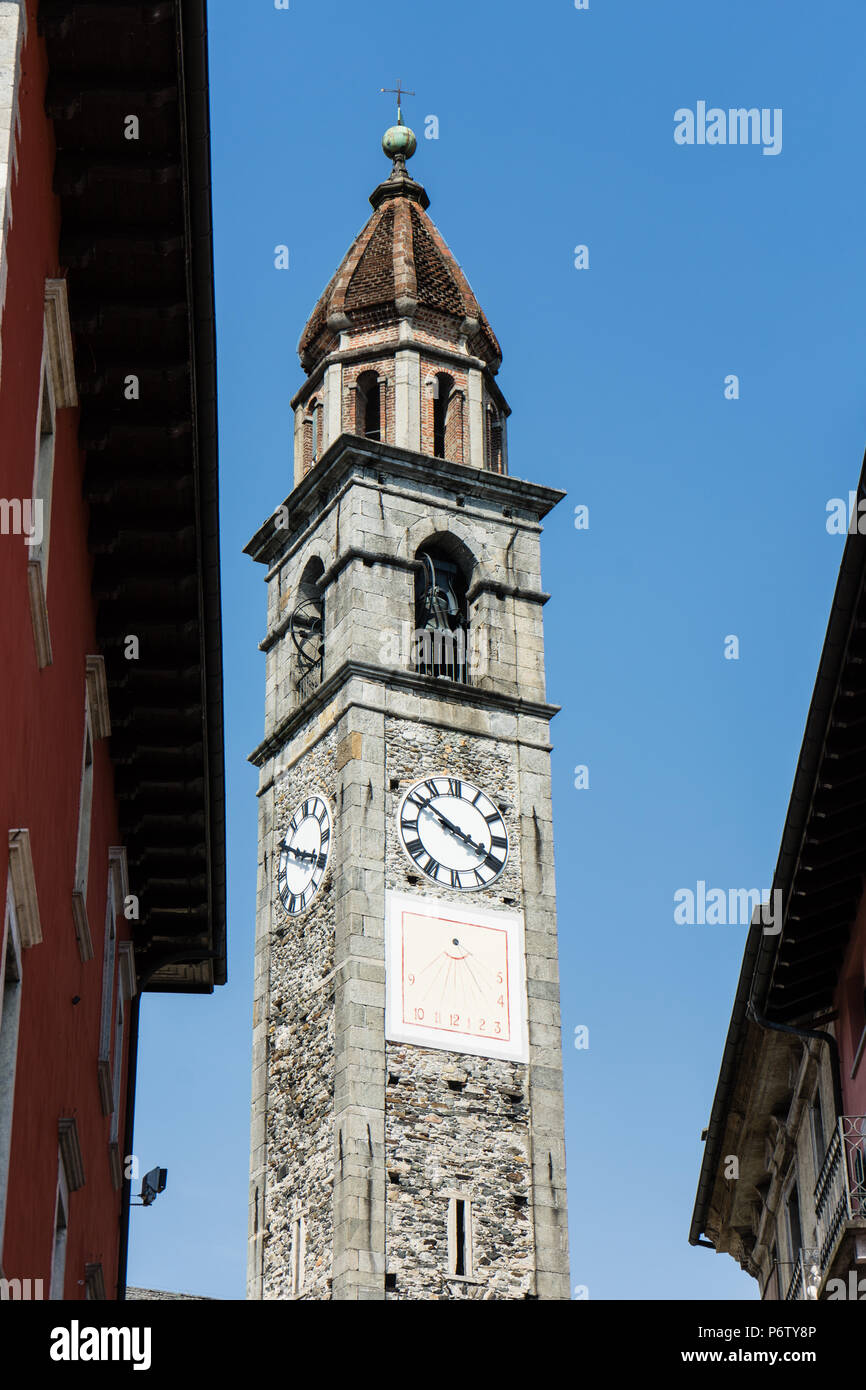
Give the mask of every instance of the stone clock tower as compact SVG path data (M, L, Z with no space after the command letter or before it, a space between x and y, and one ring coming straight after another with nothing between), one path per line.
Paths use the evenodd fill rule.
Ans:
M498 341L455 259L427 214L428 196L405 168L416 140L399 115L382 144L394 167L370 198L374 210L313 310L298 347L306 379L294 400L294 488L246 548L268 571L266 736L251 758L261 772L248 1290L251 1299L568 1299L569 1289L549 725L556 708L546 703L539 545L542 519L563 494L510 476Z

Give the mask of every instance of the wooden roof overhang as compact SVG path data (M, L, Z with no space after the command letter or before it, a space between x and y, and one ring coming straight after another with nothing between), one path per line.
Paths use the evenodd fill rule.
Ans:
M56 135L55 191L62 207L60 262L67 284L75 348L98 640L106 661L112 728L110 747L131 891L139 897L141 916L133 931L140 987L158 991L208 992L226 980L224 783L215 358L206 13L204 0L81 0L42 0L38 16L50 63L45 105ZM126 659L127 637L138 638L138 659ZM138 377L138 400L127 387L130 376Z
M749 1013L752 1008L770 1022L813 1028L832 1008L845 952L861 901L866 875L866 536L853 531L847 537L783 833L772 889L782 894L783 919L781 932L774 934L756 920L749 931L711 1115L690 1233L690 1243L698 1243L704 1231L727 1125L731 1099L744 1062L749 1032ZM866 498L866 459L856 493L858 504Z

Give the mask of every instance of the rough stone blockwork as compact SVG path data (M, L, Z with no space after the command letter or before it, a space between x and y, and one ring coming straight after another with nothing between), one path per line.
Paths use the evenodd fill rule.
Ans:
M519 1298L531 1290L533 1259L527 1067L521 1064L402 1044L387 1044L388 1084L386 1090L387 1242L388 1299L444 1299L472 1297ZM517 777L513 747L496 739L471 737L405 720L386 720L387 774L390 804L386 881L391 889L417 893L417 875L398 842L396 812L403 794L419 775L453 772L502 799L511 849L505 873L495 884L472 895L475 904L509 910L520 900L521 876L517 819ZM448 1194L458 1190L471 1201L475 1276L470 1283L448 1278ZM466 906L466 894L427 885L425 894Z
M329 872L321 892L300 921L290 919L275 895L268 1034L267 1189L263 1296L284 1299L291 1296L292 1232L294 1217L303 1213L306 1225L305 1298L330 1298L332 1238L334 1038L334 940L333 895ZM296 807L305 797L326 791L333 804L334 772L334 737L326 738L300 763L278 779L275 791L275 846L279 842Z

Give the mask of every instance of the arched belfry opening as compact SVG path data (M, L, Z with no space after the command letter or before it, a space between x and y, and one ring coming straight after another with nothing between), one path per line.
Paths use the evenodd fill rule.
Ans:
M501 474L505 472L504 447L504 435L502 418L496 407L491 404L487 409L486 452L486 465L489 470Z
M365 371L359 377L356 384L356 433L366 438L378 441L384 440L382 398L382 384L376 371Z
M444 458L452 456L447 452L449 441L449 413L453 414L452 402L455 383L453 377L446 373L437 373L433 383L433 452L435 457Z
M455 553L454 547L435 543L421 547L416 556L415 585L415 623L414 660L415 670L420 674L469 683L469 612L467 599L468 579L467 567Z
M321 583L324 573L324 564L316 557L308 562L298 586L295 605L292 610L290 621L290 631L295 654L295 684L300 700L304 700L321 682L324 657L324 596Z

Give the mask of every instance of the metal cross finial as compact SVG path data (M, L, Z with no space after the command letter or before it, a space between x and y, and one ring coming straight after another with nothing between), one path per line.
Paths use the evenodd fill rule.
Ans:
M414 96L416 92L403 88L399 80L395 89L380 89L380 93L396 94L398 98L398 111L397 109L398 124L402 124L402 97L406 95Z

